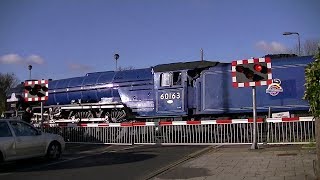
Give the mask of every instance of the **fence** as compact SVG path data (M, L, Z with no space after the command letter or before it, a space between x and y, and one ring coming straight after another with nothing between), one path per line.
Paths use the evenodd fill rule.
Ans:
M47 132L59 134L63 136L66 142L87 143L110 144L123 144L127 145L136 144L151 144L174 145L205 145L240 144L252 144L253 138L253 126L252 119L234 119L230 120L217 120L195 121L150 122L146 122L98 124L54 124L46 125L44 129ZM257 143L280 144L301 144L315 142L315 127L313 117L301 117L299 118L279 118L257 119Z
M112 124L62 124L64 125L52 124L43 128L45 132L58 134L64 137L65 141L71 143L82 143L105 144L114 144L133 145L132 136L132 123L114 123Z
M303 144L313 142L315 142L315 125L313 117L298 117L296 118L270 118L266 119L267 127L267 143L272 144Z

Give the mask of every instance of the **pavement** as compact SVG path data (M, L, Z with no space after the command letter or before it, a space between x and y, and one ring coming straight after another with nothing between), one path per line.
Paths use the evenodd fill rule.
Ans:
M192 158L187 161L176 166L160 174L152 179L157 180L179 179L200 180L316 180L313 167L313 163L316 158L316 149L300 145L270 145L260 146L259 149L251 150L249 145L235 145L233 146L224 146L217 148L213 148L199 157Z

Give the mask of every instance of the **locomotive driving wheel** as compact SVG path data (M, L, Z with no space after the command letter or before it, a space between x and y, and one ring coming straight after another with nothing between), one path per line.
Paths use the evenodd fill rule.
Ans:
M109 121L113 123L117 123L125 121L126 113L124 109L113 109L110 111L106 112L106 117L108 117Z
M93 118L93 116L92 112L88 111L86 112L79 112L75 113L75 118L81 118L79 119L87 118L85 119L89 118L87 119L92 118Z

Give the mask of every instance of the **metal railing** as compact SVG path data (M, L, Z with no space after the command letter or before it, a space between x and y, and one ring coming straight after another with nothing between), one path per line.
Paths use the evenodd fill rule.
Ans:
M253 124L251 119L237 119L235 120L219 120L197 121L184 121L162 122L117 123L112 124L73 124L60 126L56 124L44 127L44 131L62 135L66 142L75 143L115 144L122 144L126 145L137 144L150 144L173 145L216 145L239 144L252 144L253 140ZM305 117L303 118L267 118L266 120L260 119L257 124L257 143L280 144L303 144L315 142L315 127L313 117Z
M44 130L45 132L58 134L62 136L63 136L65 141L71 143L83 143L104 144L118 144L129 145L133 144L132 138L132 127L83 127L79 126L73 127L67 127L61 126L63 127L45 127Z
M283 121L278 118L270 118L266 120L267 126L267 143L270 144L305 144L313 142L315 142L315 123L313 118L311 117L307 117L309 118L298 118L284 119L284 121Z
M221 144L251 144L253 136L253 123L236 123L234 124L211 124L189 125L178 125L170 126L166 125L164 126L160 126L157 132L155 137L158 144L167 145L177 145L175 144L184 145L198 145ZM258 128L258 142L262 142L262 124L257 124ZM135 134L138 136L140 134ZM138 141L134 143L139 143Z

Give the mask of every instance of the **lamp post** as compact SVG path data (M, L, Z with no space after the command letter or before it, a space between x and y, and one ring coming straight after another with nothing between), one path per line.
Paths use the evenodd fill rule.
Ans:
M204 53L202 48L200 49L201 57L201 61L203 61L203 55Z
M29 75L29 80L31 80L31 75L32 65L28 65Z
M298 53L300 57L301 55L300 42L300 36L298 32L284 32L283 35L291 35L296 34L298 37L298 48L299 52Z
M117 63L118 58L119 60L119 54L114 54L114 58L116 62L116 72L118 70Z

